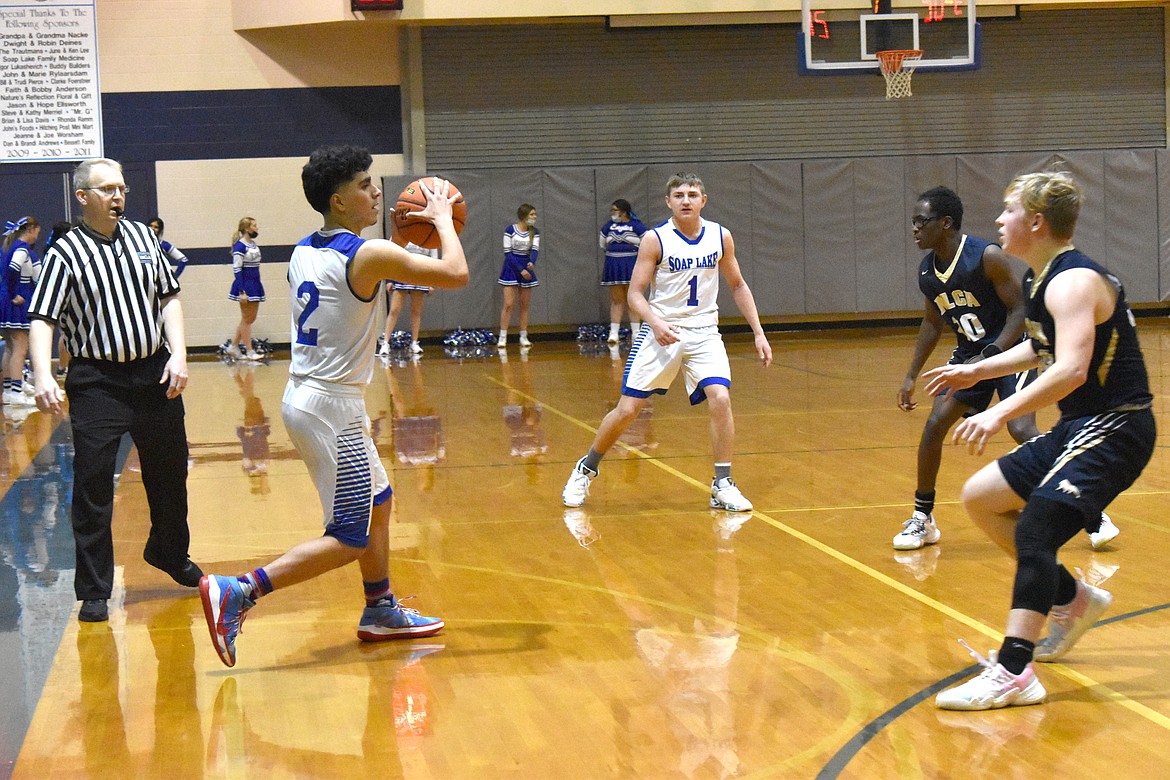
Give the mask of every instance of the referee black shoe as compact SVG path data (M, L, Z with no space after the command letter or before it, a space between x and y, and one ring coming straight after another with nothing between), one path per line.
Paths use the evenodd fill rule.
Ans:
M79 621L84 622L103 622L108 621L108 612L107 601L104 599L87 599L83 601L78 614Z
M143 556L145 561L152 566L165 572L177 583L185 587L194 588L198 587L203 574L199 566L188 558L180 565L172 568L164 565L159 561L147 549Z

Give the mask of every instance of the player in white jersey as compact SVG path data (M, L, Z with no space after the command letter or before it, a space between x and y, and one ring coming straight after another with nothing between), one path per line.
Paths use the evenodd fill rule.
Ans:
M302 172L303 188L310 205L324 216L324 227L295 246L288 270L292 308L292 357L282 413L287 430L314 478L324 509L325 535L299 544L268 565L236 577L209 575L200 580L201 597L213 644L224 664L235 665L235 640L245 614L261 596L357 561L361 570L366 602L357 633L362 641L429 636L443 628L443 621L402 606L392 594L389 579L389 528L391 489L371 437L362 391L373 375L382 288L387 278L438 287L456 288L467 283L469 269L452 221L447 182L434 178L432 190L423 184L428 204L416 217L435 223L442 243L441 260L412 253L386 239L363 240L357 234L378 222L382 193L368 172L373 160L366 150L344 145L317 149Z
M681 367L692 405L708 401L715 466L710 506L731 511L751 511L752 507L730 477L735 427L730 404L730 367L718 326L718 273L726 279L738 308L753 331L755 349L764 366L771 365L772 352L760 324L752 294L740 271L730 231L700 216L707 199L701 179L696 174L677 174L667 182L666 201L673 218L643 235L627 298L630 310L643 321L627 360L621 398L617 406L604 417L588 453L576 464L562 493L563 504L572 508L583 505L602 458L635 419L651 395L665 393Z

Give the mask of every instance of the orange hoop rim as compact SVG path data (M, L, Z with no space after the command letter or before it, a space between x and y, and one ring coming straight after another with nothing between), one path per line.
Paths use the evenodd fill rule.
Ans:
M875 55L879 61L881 71L886 74L896 73L902 70L904 61L909 61L916 65L924 53L924 50L886 50L877 52Z

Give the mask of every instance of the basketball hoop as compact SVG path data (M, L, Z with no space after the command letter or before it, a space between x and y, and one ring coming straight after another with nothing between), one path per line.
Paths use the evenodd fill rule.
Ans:
M888 50L876 52L876 56L879 60L880 68L886 82L886 99L907 97L912 96L911 87L911 80L914 69L923 56L923 50Z

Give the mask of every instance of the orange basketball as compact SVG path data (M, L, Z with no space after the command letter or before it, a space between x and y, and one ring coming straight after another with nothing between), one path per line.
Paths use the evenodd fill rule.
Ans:
M441 246L439 233L430 221L415 219L407 219L408 214L425 209L427 201L419 180L414 180L399 194L392 217L398 230L396 240L401 244L412 243L422 248L435 249ZM456 234L461 233L466 220L467 206L464 198L456 186L450 183L447 196L455 196L456 200L452 204L452 216ZM434 182L431 177L426 177L427 187L434 187Z

